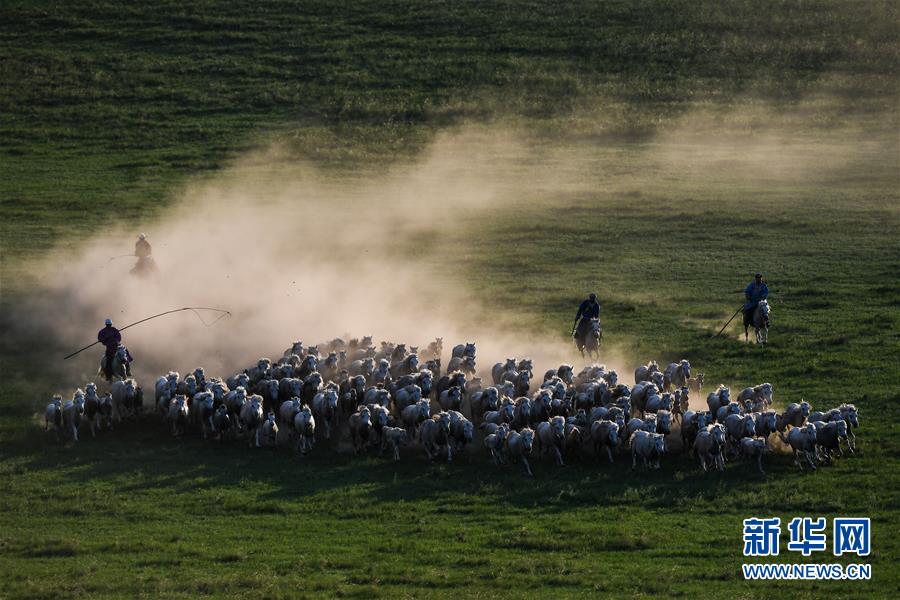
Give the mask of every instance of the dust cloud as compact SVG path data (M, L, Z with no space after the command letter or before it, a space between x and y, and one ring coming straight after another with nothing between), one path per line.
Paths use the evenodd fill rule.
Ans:
M47 273L47 291L29 307L30 317L51 328L62 347L75 349L91 341L107 316L119 327L162 311L187 306L221 307L233 315L208 328L190 311L166 316L128 330L123 338L136 357L136 377L144 384L171 368L183 372L198 366L223 377L252 364L261 356L276 358L296 339L308 344L364 336L424 347L436 337L444 338L445 364L452 345L475 340L482 371L509 356L534 358L538 372L565 362L584 363L566 338L541 332L525 335L501 326L496 307L486 308L471 294L480 284L455 257L466 255L470 224L516 210L523 198L543 197L549 207L572 192L593 194L608 208L618 195L641 188L675 191L698 185L714 186L749 181L762 185L840 175L885 154L885 144L896 150L896 140L873 140L861 129L799 132L796 114L771 119L757 108L710 115L699 111L686 114L646 142L596 142L563 130L551 141L516 126L467 125L440 133L417 160L374 172L335 175L317 170L277 145L241 158L219 173L188 185L158 220L127 229L123 225L86 240L75 255L56 253L31 268ZM146 231L161 273L155 281L129 277L130 259L109 260L132 249L138 231ZM100 349L89 350L66 362L79 383L95 379ZM606 345L601 361L625 375L651 357L628 357ZM506 313L528 313L530 306L509 307Z
M440 135L418 161L376 175L344 176L339 181L291 158L277 146L245 157L211 179L195 183L183 191L181 199L156 222L143 225L161 273L157 279L142 279L128 275L134 259L113 259L132 249L138 231L120 228L85 241L77 256L55 256L50 262L47 293L64 307L38 315L72 349L91 341L107 316L119 327L162 311L183 307L221 307L233 315L208 327L190 310L159 318L123 332L124 341L136 358L136 377L145 384L170 368L184 372L197 366L224 377L253 364L261 356L276 358L297 339L310 344L365 335L424 348L438 336L444 339L444 365L454 343L477 342L480 370L508 356L532 357L540 369L575 361L575 349L561 337L514 334L491 323L497 320L467 291L479 283L468 280L452 256L466 251L465 227L489 211L514 207L517 197L531 186L549 186L573 179L575 166L561 172L558 160L545 165L539 151L509 134L477 128L465 128ZM76 356L80 381L92 379L102 350L98 347ZM202 317L209 322L219 315L201 311Z

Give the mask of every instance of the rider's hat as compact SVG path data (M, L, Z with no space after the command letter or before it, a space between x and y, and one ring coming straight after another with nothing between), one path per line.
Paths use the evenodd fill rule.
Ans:
M591 292L590 294L589 292L589 298L593 300L596 299L597 296L595 292Z
M112 325L112 321L110 318L106 318L105 320L105 324L106 326L110 326Z
M759 272L756 272L755 274L755 278L761 278L762 276L763 275Z
M146 235L144 233L140 233L138 237L140 240L144 240L146 237Z

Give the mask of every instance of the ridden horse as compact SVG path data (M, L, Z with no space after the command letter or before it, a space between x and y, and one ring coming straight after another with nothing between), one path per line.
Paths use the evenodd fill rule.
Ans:
M108 382L114 381L117 377L120 380L125 380L131 376L131 371L130 367L131 357L125 345L119 344L116 352L113 358L109 377L106 376L105 368L106 358L105 353L100 362L100 368L97 374L105 377Z
M582 335L576 335L575 340L576 347L584 358L586 350L590 358L599 359L599 349L602 338L602 329L598 318L591 318L589 324L589 328L586 328Z
M755 331L756 344L766 344L768 336L768 329L770 325L770 309L767 300L761 300L753 312L752 320ZM748 332L749 325L745 325L745 342L750 340Z

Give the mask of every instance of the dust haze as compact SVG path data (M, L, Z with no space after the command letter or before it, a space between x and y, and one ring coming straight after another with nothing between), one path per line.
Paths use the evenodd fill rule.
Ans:
M135 375L144 384L170 368L182 372L202 365L209 374L224 377L266 356L276 359L296 339L308 344L364 336L424 347L436 337L444 338L445 362L453 344L476 341L480 371L509 356L534 358L538 372L565 362L584 364L562 332L571 322L561 323L559 332L522 333L503 327L503 316L540 312L532 306L485 307L476 299L479 280L464 270L469 226L516 210L524 198L543 197L549 207L565 201L563 192L588 192L605 198L644 187L696 186L695 176L711 186L736 181L807 180L848 172L884 151L885 143L855 128L803 136L784 125L785 118L763 121L758 114L752 131L732 129L726 136L708 114L690 113L645 143L585 142L559 136L558 140L537 139L523 127L504 125L468 125L445 131L415 160L379 172L325 174L276 145L240 158L223 171L187 186L159 219L147 223L122 225L86 239L77 254L53 254L31 267L47 274L48 288L29 308L29 317L51 328L62 347L75 349L91 341L107 316L119 327L161 311L188 306L221 307L233 315L208 328L192 312L175 313L132 328L122 335L136 358ZM153 281L128 276L133 259L109 259L131 251L138 231L146 231L161 275ZM79 385L94 379L101 349L93 348L66 362ZM606 344L600 360L629 378L634 365L654 357L628 357ZM590 290L570 290L573 298ZM730 113L729 123L742 121Z
M49 294L65 300L65 313L40 315L74 349L91 340L108 315L119 327L161 311L188 306L225 308L233 315L208 327L192 312L174 313L124 331L123 338L136 358L136 377L144 383L171 368L183 372L201 365L211 374L226 376L266 356L277 359L295 339L310 344L365 335L424 348L437 337L444 338L445 360L453 344L476 341L482 370L508 356L529 357L545 367L575 360L575 350L560 336L514 334L492 325L493 318L468 291L479 283L468 280L453 256L466 253L464 227L487 212L514 206L519 193L532 185L549 186L562 181L554 166L541 166L540 154L508 133L466 128L439 136L417 161L380 174L334 179L287 155L278 146L244 157L216 177L189 186L162 219L133 229L121 228L86 241L78 256L54 256ZM138 230L146 232L161 273L149 281L128 275L134 259L109 259L132 250ZM77 356L82 380L93 378L101 350L97 347ZM200 312L208 322L219 315Z

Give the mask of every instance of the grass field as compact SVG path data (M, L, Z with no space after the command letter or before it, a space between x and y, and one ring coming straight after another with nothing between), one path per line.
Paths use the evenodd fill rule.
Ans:
M900 245L897 7L890 2L683 2L657 1L600 3L358 2L344 9L326 2L156 4L151 8L125 3L8 3L0 9L0 322L2 326L0 407L0 597L149 596L631 596L770 597L774 587L741 579L741 520L750 516L871 516L873 525L871 582L779 583L778 591L800 597L893 597L898 589L900 456L896 424L900 418ZM307 460L169 437L153 419L76 445L54 443L41 434L33 415L52 392L76 386L55 359L65 351L46 329L26 329L18 318L40 297L43 283L25 261L54 248L73 249L114 223L158 220L192 180L215 177L238 157L274 142L330 180L368 176L412 162L440 133L460 125L517 132L528 143L580 161L562 172L593 172L569 188L530 188L502 211L474 213L427 252L436 270L451 270L487 309L502 312L511 329L563 338L577 302L590 287L601 292L606 340L632 363L688 357L712 381L739 385L771 380L781 403L805 398L821 409L849 400L861 408L860 452L812 474L799 474L786 455L769 456L764 477L742 464L705 476L688 457L668 456L659 472L631 472L624 455L613 467L586 459L562 469L540 461L531 480L517 468L496 469L478 453L451 465L427 463L416 447L400 463L317 450ZM741 302L737 291L758 267L770 280L775 323L765 349L709 335ZM850 562L845 558L787 553L778 562Z

